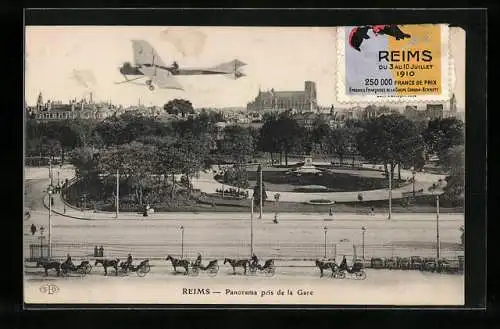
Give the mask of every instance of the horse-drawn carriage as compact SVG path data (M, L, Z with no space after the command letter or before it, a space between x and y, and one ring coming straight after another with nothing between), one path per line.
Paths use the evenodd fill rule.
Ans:
M149 260L147 259L140 262L139 265L135 266L133 264L129 264L126 262L121 262L119 268L118 273L124 274L128 274L132 272L135 272L139 277L143 277L148 273L150 272L150 267Z
M201 263L195 262L191 263L189 267L189 274L193 276L198 276L200 271L206 272L210 277L214 277L218 274L219 268L218 261L216 260L211 260L207 266L203 266Z
M76 273L83 277L90 273L92 268L91 263L87 260L83 260L79 265L75 266L64 263L61 264L61 272L60 272L62 276L68 276L72 273Z
M261 265L257 263L254 263L250 262L249 269L250 275L256 275L257 272L264 273L265 276L274 276L275 274L275 270L274 261L273 259L269 259L265 261L264 265Z
M356 260L351 268L344 262L339 266L335 261L326 261L316 260L315 262L316 266L320 269L320 277L322 277L324 269L331 269L332 273L331 277L340 279L344 279L347 277L353 278L358 280L362 280L366 279L366 274L363 263L360 261Z
M36 265L38 267L43 266L46 276L48 276L48 270L55 270L58 277L59 276L63 276L67 277L71 275L69 274L76 273L82 277L87 275L91 271L92 267L89 262L90 261L85 260L81 261L80 265L75 266L72 264L65 262L62 263L58 261L45 259L38 259Z
M178 273L177 268L180 267L184 268L184 275L198 276L200 271L205 272L211 277L217 276L219 269L218 260L211 260L207 266L203 266L201 262L201 258L198 258L196 261L192 262L186 259L178 259L168 254L166 261L170 261L173 267L175 272Z
M263 273L267 276L275 276L275 267L273 259L269 259L265 261L264 265L260 265L257 258L254 256L250 259L235 259L225 258L224 264L229 263L233 270L233 274L236 274L236 268L241 266L244 270L244 275L247 275L247 267L250 275L255 275L258 273Z

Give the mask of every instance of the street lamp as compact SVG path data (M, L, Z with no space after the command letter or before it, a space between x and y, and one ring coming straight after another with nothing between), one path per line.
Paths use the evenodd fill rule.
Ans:
M324 257L326 260L327 256L327 233L328 229L326 225L323 229L324 229Z
M183 249L184 249L183 245L184 237L184 226L182 225L180 226L181 234L181 260L183 257Z
M262 168L261 164L258 165L259 177L260 183L259 188L260 194L259 192L260 201L259 199L260 210L259 219L262 219L263 211L263 181Z
M389 180L389 209L388 220L392 219L391 218L392 210L392 163L389 163L389 168L388 172ZM391 148L387 148L387 152L390 157L391 154Z
M440 255L440 244L439 225L439 206L440 208L439 201L439 194L436 194L436 234L437 252L437 258L439 261Z
M54 185L53 184L52 166L52 162L49 154L49 172L50 186Z
M250 223L250 240L251 254L251 258L253 255L253 225L254 207L254 198L252 195L250 202L251 200L251 206Z
M278 210L280 194L278 193L277 192L274 196L275 200L275 209L274 222L277 223L278 223Z
M49 200L49 224L48 243L48 257L51 258L52 254L51 249L52 251L51 238L51 226L52 228L51 220L52 202L52 189L50 186L48 190Z
M42 225L40 228L40 257L42 260L43 256L43 233L45 229Z
M412 177L413 191L413 196L415 199L415 178L416 172L413 166L411 168L412 173Z
M362 258L364 262L365 259L365 235L366 227L363 226L361 229L362 231Z

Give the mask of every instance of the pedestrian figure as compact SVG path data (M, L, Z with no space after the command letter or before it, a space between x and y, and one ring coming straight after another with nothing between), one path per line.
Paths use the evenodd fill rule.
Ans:
M372 216L375 215L374 212L374 207L371 207L370 212Z
M33 236L34 236L37 230L35 225L33 223L31 226L31 232Z
M330 207L329 212L329 216L333 216L333 207Z
M102 257L103 257L104 250L103 246L100 246L99 251L99 256Z
M98 257L98 252L99 254L98 248L99 247L95 246L94 251L94 257Z

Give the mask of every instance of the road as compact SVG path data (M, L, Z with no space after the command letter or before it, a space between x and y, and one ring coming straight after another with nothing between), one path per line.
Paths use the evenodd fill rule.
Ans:
M378 256L382 257L414 255L431 256L435 254L436 223L431 214L408 214L391 221L365 216L338 214L332 222L316 215L298 214L275 224L268 220L253 222L254 251L261 259L276 258L278 267L275 277L231 275L230 270L222 261L223 257L246 258L250 255L250 220L236 217L231 220L214 213L198 214L171 214L167 220L137 218L128 220L81 220L53 214L52 219L53 256L62 260L69 252L76 263L83 258L92 258L94 245L104 245L105 257L116 257L124 259L130 251L135 259L150 258L154 267L144 279L134 275L123 277L103 276L101 267L94 268L91 274L84 278L57 278L52 275L47 278L31 264L26 264L25 297L27 302L148 303L272 303L343 304L462 304L464 299L463 275L446 275L408 271L367 270L367 279L362 281L320 278L312 260L324 256L324 227L327 226L327 258L339 258L346 254L350 263L355 243L357 256L361 255L362 232L360 227L365 226L365 257ZM29 245L39 243L39 232L34 237L28 232L31 224L48 226L48 211L43 206L42 200L48 181L42 171L38 176L31 174L26 177L28 187L25 200L32 208L32 217L24 222L25 257L29 252ZM212 279L203 273L198 277L174 275L171 267L164 260L167 254L193 259L199 252L206 263L211 258L219 258L220 270L218 276ZM441 219L440 232L444 257L454 257L462 252L455 250L460 237L459 227L464 222L462 214L448 214ZM58 284L59 293L49 296L40 291L40 286L48 282ZM220 293L182 295L184 289L209 289ZM226 290L257 290L257 295L226 295ZM279 289L286 291L290 289L295 295L286 297L277 295ZM291 267L293 260L307 259L302 267ZM296 295L299 289L313 291L313 295ZM60 176L72 175L71 171L62 169ZM274 295L259 296L263 291L272 291Z
M82 278L76 276L72 277L57 278L52 273L46 278L38 269L30 269L25 281L25 294L27 302L76 303L86 302L91 303L118 303L193 304L200 303L249 304L270 303L308 304L397 305L460 305L464 303L464 275L445 275L412 271L366 270L367 276L366 280L344 279L334 279L327 275L320 279L318 269L310 267L278 267L276 273L272 278L259 274L253 276L233 275L231 269L221 264L218 275L212 278L202 272L197 277L174 274L171 266L152 267L146 277L141 278L134 274L114 276L104 276L101 267L94 268L90 274ZM59 288L59 292L49 296L39 291L40 287L47 283L55 284ZM283 291L285 295L278 295L279 290ZM294 295L287 295L289 290Z
M353 255L353 244L357 245L357 256L362 254L362 227L367 228L364 235L365 257L377 256L381 257L421 255L426 256L435 256L436 236L435 214L398 214L397 219L389 221L384 219L365 215L335 214L333 221L324 221L329 217L319 214L282 214L280 224L273 224L269 216L263 220L256 219L250 224L249 216L241 213L234 214L206 213L195 214L185 213L169 213L169 220L147 219L134 214L130 215L131 220L81 220L54 214L51 216L53 252L54 257L63 257L68 253L82 257L92 255L94 246L105 246L106 256L121 257L130 252L139 257L164 257L168 254L180 256L195 257L198 252L205 257L246 257L251 251L251 229L253 225L253 240L254 252L263 257L288 258L312 258L324 256L325 236L324 226L326 226L327 257L346 255ZM28 244L39 244L39 233L32 237L28 227L32 224L48 227L48 210L44 208L41 201L47 180L41 177L29 180L30 188L29 196L32 200L32 215L30 220L25 220L25 252ZM456 249L460 239L459 227L464 223L463 214L443 214L439 225L442 252L442 256L454 258L462 252ZM71 170L61 172L61 178L71 174ZM46 237L49 230L45 230Z

